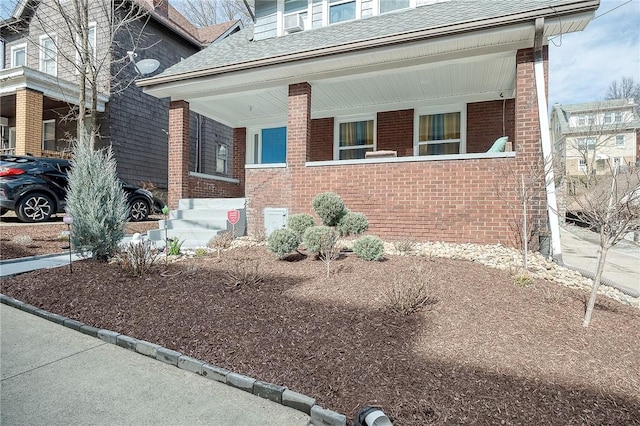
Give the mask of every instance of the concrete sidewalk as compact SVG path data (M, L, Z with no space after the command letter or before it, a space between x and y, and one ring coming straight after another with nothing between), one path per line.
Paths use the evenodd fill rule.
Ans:
M309 423L310 416L294 409L105 342L6 305L0 303L1 329L1 377L0 420L2 424L21 425L116 425L132 424L177 425L281 425L304 426Z
M604 268L603 277L615 283L617 288L628 294L640 294L640 247L635 243L626 240L622 240L608 251ZM588 230L571 225L562 225L561 230L561 241L563 261L566 265L588 271L595 274L599 249L599 242L598 235Z

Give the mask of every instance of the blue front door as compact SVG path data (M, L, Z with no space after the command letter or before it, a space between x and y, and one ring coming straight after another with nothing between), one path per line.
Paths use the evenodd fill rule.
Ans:
M286 127L278 127L280 128L262 129L262 152L261 163L286 163Z

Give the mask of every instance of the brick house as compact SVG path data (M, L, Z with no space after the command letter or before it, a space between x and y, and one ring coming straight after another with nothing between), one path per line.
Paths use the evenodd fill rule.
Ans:
M118 174L124 180L139 184L150 182L161 188L167 188L168 152L168 101L144 94L133 82L138 76L136 69L128 58L127 51L136 50L136 61L151 58L161 62L157 74L209 45L214 44L242 28L241 21L236 21L203 28L196 28L165 0L126 0L124 8L119 6L116 13L124 13L132 7L142 6L147 12L127 27L115 32L111 44L108 20L100 1L90 1L88 36L98 58L109 57L107 53L111 49L110 61L97 78L100 89L97 105L100 132L97 148L111 146L118 164ZM60 156L68 153L71 139L75 137L76 122L65 118L71 109L77 106L79 92L75 64L75 48L68 30L56 30L65 27L62 15L53 8L50 0L29 2L19 1L10 17L0 22L0 116L2 153ZM231 173L224 159L219 166L219 155L231 150L231 129L215 121L192 112L188 118L193 131L189 142L196 172L208 177L228 179ZM132 34L140 39L134 48Z
M580 176L588 173L601 174L610 174L613 167L618 166L624 169L630 166L635 166L640 159L640 147L638 143L640 136L640 119L637 115L637 105L633 99L617 99L577 104L557 104L553 106L551 117L551 136L558 160L563 167L564 174L570 176Z
M311 199L319 192L336 191L350 209L367 214L371 232L389 240L403 238L517 245L510 222L519 223L514 192L523 173L552 155L547 124L548 37L584 29L599 5L599 0L294 0L255 1L256 24L152 77L137 82L149 95L171 98L169 143L172 154L170 161L169 203L173 208L179 199L194 197L188 161L187 112L194 111L233 127L233 173L246 197L249 235L272 225L267 216L274 208L287 214L311 212ZM530 210L536 235L549 227L546 205L556 200L542 178L529 188L535 192ZM507 135L506 149L493 142ZM559 236L553 236L554 254L559 248Z

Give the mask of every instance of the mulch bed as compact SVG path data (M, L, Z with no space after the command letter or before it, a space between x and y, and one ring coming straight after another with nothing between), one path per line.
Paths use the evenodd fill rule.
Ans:
M329 277L323 262L298 254L280 262L262 247L251 247L170 263L139 278L130 277L117 265L84 261L74 264L73 275L65 271L39 271L2 280L2 293L45 309L102 328L109 329L173 349L218 366L315 397L321 406L346 414L351 421L362 405L379 405L399 425L456 424L640 424L640 310L601 297L589 329L581 326L586 294L543 281L526 288L516 286L509 274L470 262L394 255L381 262L366 262L348 253L334 263ZM434 273L428 289L434 303L413 315L404 316L389 310L386 297L394 283L404 283L417 279L409 270L417 265ZM229 274L257 265L263 282L232 287Z

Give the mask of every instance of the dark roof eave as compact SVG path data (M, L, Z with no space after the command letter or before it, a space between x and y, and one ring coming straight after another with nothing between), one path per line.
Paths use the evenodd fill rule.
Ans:
M280 64L356 51L382 47L440 37L459 34L527 22L540 17L556 17L560 15L575 14L595 11L599 5L599 0L580 0L569 5L550 7L519 13L513 15L497 17L475 21L462 22L458 24L441 26L404 33L399 33L379 38L357 41L340 45L287 54L251 61L217 67L185 72L166 76L161 75L139 80L136 85L143 87L175 82L204 77Z

